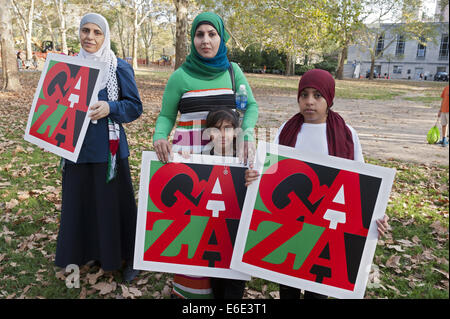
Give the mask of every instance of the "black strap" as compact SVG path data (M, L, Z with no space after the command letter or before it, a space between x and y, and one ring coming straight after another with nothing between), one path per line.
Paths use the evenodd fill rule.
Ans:
M232 85L232 89L234 93L236 93L235 80L233 67L231 63L230 64L230 65L228 69L228 70L230 74Z

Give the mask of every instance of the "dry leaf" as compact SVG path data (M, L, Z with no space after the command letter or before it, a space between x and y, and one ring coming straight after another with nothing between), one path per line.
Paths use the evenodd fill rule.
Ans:
M87 293L86 288L84 287L82 287L79 297L79 299L86 299Z
M387 245L388 248L393 249L394 249L399 252L404 252L405 250L400 247L402 246L398 245Z
M394 268L398 268L399 266L399 262L401 257L396 255L393 255L387 260L386 265L387 267Z
M5 204L6 209L11 209L18 205L19 203L20 202L16 199L11 199L10 201Z
M30 196L29 191L18 191L17 196L18 194L18 199L21 201L23 201L29 198Z
M268 294L274 299L280 299L280 292L278 291L273 291Z
M448 229L446 227L442 226L439 220L436 221L430 225L431 229L432 227L436 233L441 235L447 233L448 231Z
M170 296L171 292L171 288L168 286L166 284L161 292L161 294L163 297L167 297Z
M101 295L105 295L112 292L116 290L117 286L116 282L109 283L105 282L100 282L96 284L91 287L93 288L100 291L99 294Z
M87 274L86 276L90 285L94 285L97 281L99 277L101 277L104 273L103 269L100 268L98 272L94 274Z
M130 293L136 297L140 297L142 296L142 292L138 289L133 287L131 287L127 290L129 290L129 294Z

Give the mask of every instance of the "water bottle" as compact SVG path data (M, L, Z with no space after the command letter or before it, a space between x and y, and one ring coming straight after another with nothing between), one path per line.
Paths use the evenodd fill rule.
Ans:
M242 114L246 111L247 105L247 97L246 86L243 84L241 84L239 88L238 92L236 92L236 109Z

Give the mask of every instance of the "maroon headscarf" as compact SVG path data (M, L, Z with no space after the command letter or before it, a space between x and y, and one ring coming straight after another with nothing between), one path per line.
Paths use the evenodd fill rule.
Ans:
M344 119L337 113L330 109L333 104L333 100L335 95L335 82L331 74L324 70L318 69L314 69L306 72L301 78L299 85L297 99L298 100L303 89L308 88L314 88L320 92L327 102L328 110L326 132L329 155L340 157L353 160L354 158L354 145L351 131L346 125ZM279 140L279 144L288 146L295 147L297 136L304 122L304 116L300 113L298 113L287 121L283 129L280 133Z

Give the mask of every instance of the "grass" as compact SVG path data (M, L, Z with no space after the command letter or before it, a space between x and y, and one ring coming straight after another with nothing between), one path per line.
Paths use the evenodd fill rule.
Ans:
M167 292L171 279L171 274L142 272L136 281L128 285L122 284L120 272L101 273L98 267L80 269L81 288L67 288L65 281L69 274L62 272L53 265L61 206L59 158L23 140L23 134L32 94L0 93L0 298L168 298ZM396 168L397 174L386 213L390 218L391 230L387 236L378 242L372 269L365 298L436 298L449 299L448 272L449 249L448 238L449 217L448 166L429 166L392 160L386 161L368 158L369 163ZM137 71L137 79L146 112L139 120L126 126L131 155L130 164L133 181L136 191L139 184L141 150L152 150L151 132L158 109L151 106L160 100L165 82L171 72L162 73L152 70ZM341 97L352 98L378 99L382 97L401 98L413 91L424 97L434 97L443 85L426 84L403 81L337 81L338 93ZM254 90L268 90L276 94L290 94L296 91L298 79L273 76L247 75ZM254 277L247 285L246 298L272 298L277 296L278 284ZM27 73L22 80L27 92L33 92L39 76ZM100 289L106 286L110 291Z

